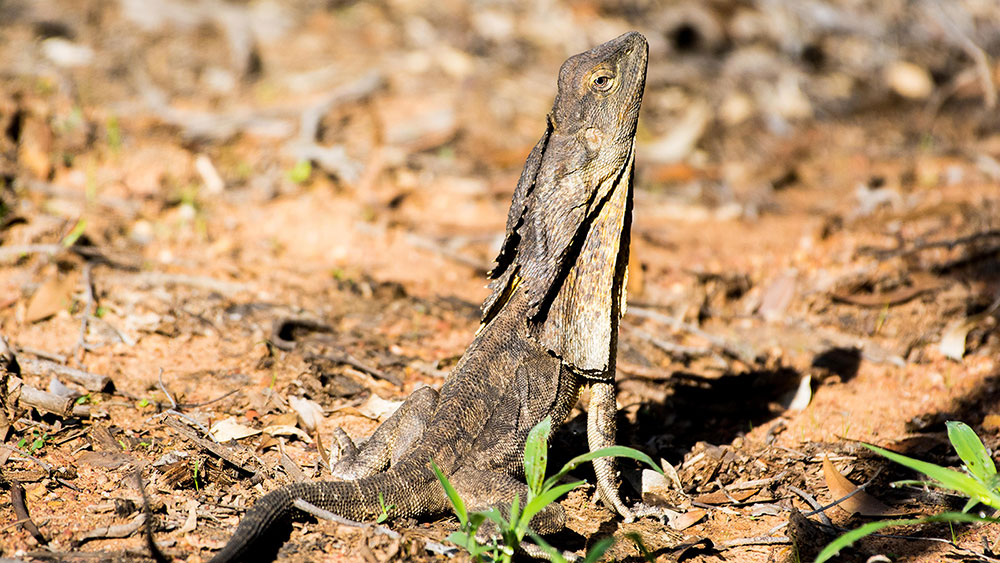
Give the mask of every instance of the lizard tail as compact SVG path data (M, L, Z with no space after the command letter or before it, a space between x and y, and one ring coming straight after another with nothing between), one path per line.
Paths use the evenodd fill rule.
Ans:
M293 505L297 498L351 520L374 520L384 511L379 501L379 493L383 493L383 503L388 514L393 517L414 515L425 502L418 498L420 488L426 490L431 487L401 487L399 478L389 473L383 473L355 481L311 481L295 483L277 489L260 498L243 517L229 542L211 559L211 563L226 563L242 561L272 560L275 554L270 552L268 548L276 543L263 541L279 528L288 526L298 511Z

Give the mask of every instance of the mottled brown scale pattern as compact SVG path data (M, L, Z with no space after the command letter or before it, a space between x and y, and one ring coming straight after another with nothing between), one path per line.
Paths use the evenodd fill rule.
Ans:
M491 276L492 295L485 301L482 327L440 390L419 389L359 448L347 443L346 454L333 468L335 477L349 480L294 483L266 494L246 513L229 543L211 560L217 563L261 559L259 544L266 531L298 514L292 503L298 498L352 520L372 520L381 514L380 493L393 518L446 512L451 508L430 466L431 459L443 470L471 510L508 505L515 495L527 498L523 477L523 448L529 430L548 415L556 426L565 419L585 384L591 387L587 440L591 449L615 444L614 364L631 225L634 138L645 78L648 45L640 34L632 32L568 59L560 69L558 93L543 136L529 156L516 189L507 222L507 234ZM601 499L627 518L632 515L619 498L613 460L594 462ZM553 504L531 521L538 533L556 532L565 523L561 506Z

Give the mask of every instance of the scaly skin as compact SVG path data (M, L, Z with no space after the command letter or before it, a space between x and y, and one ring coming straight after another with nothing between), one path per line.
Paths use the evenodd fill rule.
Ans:
M427 387L419 390L357 450L353 450L333 468L337 477L354 480L297 483L277 489L261 498L245 515L229 543L211 560L215 563L254 560L274 554L261 550L261 537L299 513L291 504L298 498L351 520L372 520L380 515L379 493L393 518L446 512L451 508L430 466L431 459L443 470L471 510L510 504L515 494L527 498L523 477L523 448L529 430L548 415L556 426L564 420L585 385L592 387L587 436L591 450L615 444L614 364L619 320L624 310L624 291L631 219L634 138L645 78L647 44L635 31L566 60L560 71L558 92L545 134L530 154L517 187L508 218L506 238L491 274L492 295L485 301L482 327L438 394ZM619 499L614 462L608 458L594 462L601 499L628 519L633 515ZM533 519L531 527L542 534L559 530L565 521L561 506L553 504Z

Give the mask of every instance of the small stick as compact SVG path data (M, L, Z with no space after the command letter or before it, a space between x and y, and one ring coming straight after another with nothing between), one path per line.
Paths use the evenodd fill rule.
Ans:
M19 455L20 456L35 463L51 474L55 469L53 466L35 457L25 453L13 447L6 444L0 443L0 448L4 449Z
M303 482L307 480L307 477L301 469L285 452L283 439L278 439L278 446L281 466L293 481L299 482Z
M54 255L66 250L66 247L60 244L36 244L32 245L13 245L0 247L0 260L16 259L24 255L41 253L44 254Z
M173 397L169 392L163 382L162 376L163 372L163 368L160 368L158 374L158 383L160 388L163 392L172 405L170 410L175 410L179 407L177 403Z
M225 295L229 295L251 290L250 285L216 279L205 276L196 276L180 274L171 274L160 272L141 272L133 274L114 276L114 282L142 286L168 286L173 285L193 287L210 291Z
M85 300L81 317L80 328L76 345L77 349L85 351L92 351L93 347L87 344L86 339L86 334L90 318L93 313L96 301L94 294L92 279L92 262L87 261L84 265L82 274Z
M29 406L65 417L69 416L73 413L74 397L66 397L39 390L22 383L20 386L20 394L18 400L19 404Z
M677 330L682 330L707 341L713 346L719 349L726 355L752 366L756 363L756 354L748 348L730 343L724 338L710 333L698 327L652 310L640 307L632 306L627 309L627 314L647 319L670 326Z
M98 527L88 532L74 542L74 546L79 546L91 540L98 539L126 538L131 536L141 528L146 521L147 517L144 512L139 512L129 523Z
M48 360L24 358L19 361L24 371L38 375L53 374L64 377L90 391L95 392L102 391L114 384L110 377L96 374L56 363Z
M672 357L682 361L689 358L700 357L715 355L710 347L706 347L684 346L660 339L645 331L637 327L630 326L629 330L641 339L650 343Z
M734 483L724 487L725 490L730 491L735 491L762 488L779 481L785 477L788 471L783 471L776 476L743 482Z
M626 362L618 361L616 364L618 371L628 376L655 381L673 380L673 375L669 372L663 369L648 367Z
M350 366L373 377L387 381L399 387L403 387L403 382L396 376L382 371L376 368L372 367L349 355L328 355L310 354L306 359L321 359Z
M402 536L399 533L381 525L373 525L348 519L329 511L316 506L300 498L293 501L293 506L319 519L331 521L343 525L365 529L370 529L380 534L385 535L393 539L398 539Z
M198 436L194 431L180 422L170 417L165 417L162 422L177 431L184 437L228 463L232 466L248 475L252 478L256 477L257 473L240 463L225 447L221 445Z
M17 349L19 353L25 353L47 360L61 364L65 364L67 361L67 356L53 352L38 349L19 345Z
M430 238L412 232L408 232L405 236L404 240L412 246L435 253L442 257L473 269L478 273L484 274L490 270L492 265L481 260L463 253L452 250Z
M825 508L813 497L809 493L794 486L788 484L788 489L798 495L813 508L814 513L818 514L823 523L830 526L833 525L829 518L825 513Z
M715 544L718 549L723 550L737 547L755 545L766 545L787 544L791 543L791 539L786 536L755 536L757 537L741 538L729 540Z
M149 497L146 491L144 482L142 478L141 468L137 468L133 474L135 485L138 489L142 498L142 513L146 525L144 528L144 535L151 557L158 563L167 563L171 560L164 555L155 541L152 528L153 527L154 517L150 506Z
M48 540L43 536L38 528L31 519L26 506L23 487L17 480L11 482L11 500L14 511L19 520L24 520L23 527L41 544L47 544Z
M974 233L956 238L915 243L909 248L901 248L884 250L878 248L862 247L857 250L858 254L869 255L881 261L896 257L907 257L929 249L942 248L951 250L958 246L976 242L982 240L1000 237L1000 229L995 229Z

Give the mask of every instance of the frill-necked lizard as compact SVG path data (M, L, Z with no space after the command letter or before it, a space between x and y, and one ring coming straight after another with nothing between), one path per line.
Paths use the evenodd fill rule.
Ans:
M393 518L447 512L451 506L431 467L432 458L471 509L509 505L514 496L528 498L523 478L523 451L528 431L547 416L557 425L565 419L584 385L590 388L587 437L591 450L614 445L616 408L614 381L618 326L624 307L631 218L634 139L645 79L648 48L643 36L633 31L568 59L559 70L558 91L544 134L530 154L515 191L506 226L506 237L490 276L492 293L484 303L482 323L475 337L439 392L427 387L418 390L358 449L352 448L334 467L333 475L346 481L302 482L284 486L262 497L246 514L229 542L212 562L240 561L261 558L261 536L299 511L292 504L299 499L353 520L377 519L385 505ZM629 520L633 515L620 499L614 463L609 457L593 461L601 499ZM564 516L561 506L553 503L531 521L536 532L545 534L563 528Z

